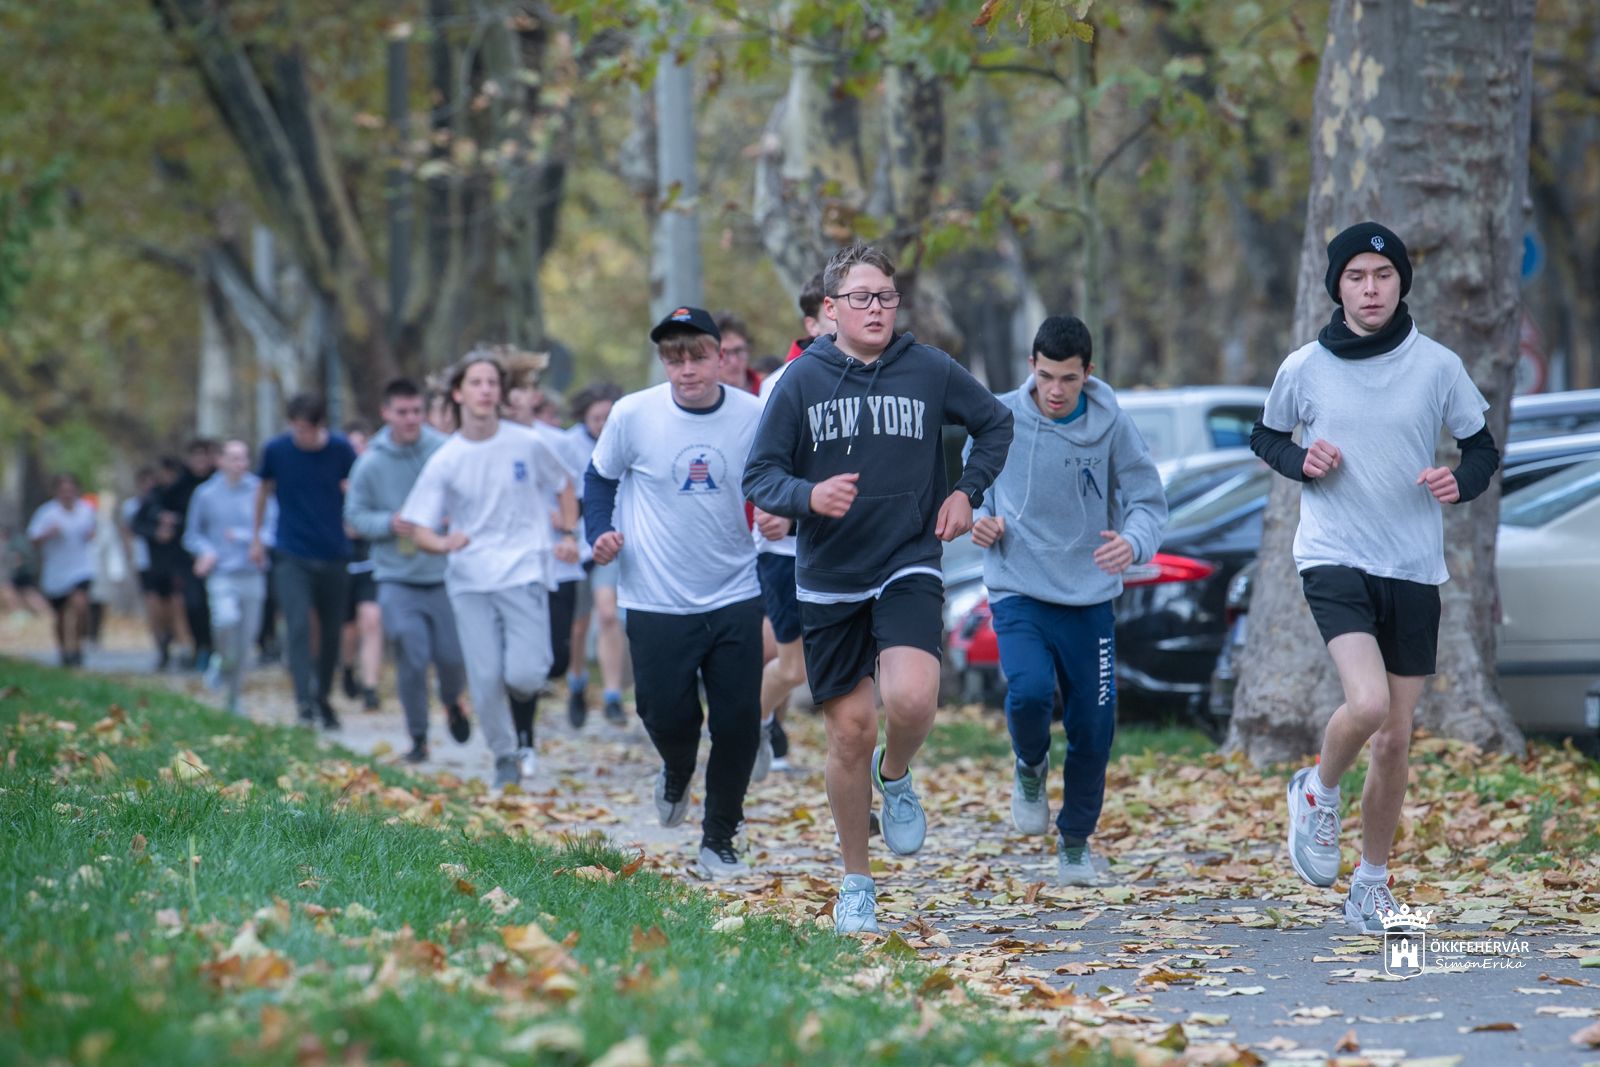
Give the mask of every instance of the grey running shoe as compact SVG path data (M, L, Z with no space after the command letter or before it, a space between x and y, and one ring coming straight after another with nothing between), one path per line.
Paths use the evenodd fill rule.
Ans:
M654 793L655 804L661 826L670 828L680 825L684 820L688 812L689 802L687 784L677 790L677 796L672 796L669 790L667 770L664 766L656 778Z
M751 782L759 782L765 780L771 771L774 758L772 739L772 727L775 720L770 719L761 723L758 748L751 774Z
M492 785L495 790L501 790L507 786L520 785L520 759L515 755L496 757L494 776Z
M615 726L622 726L627 724L627 717L623 706L620 700L607 700L604 704L603 713L607 722Z
M1348 925L1358 932L1381 934L1385 932L1381 917L1385 914L1398 914L1399 907L1387 883L1358 879L1352 879L1344 907L1344 915Z
M1049 803L1046 791L1049 767L1048 753L1044 759L1037 767L1030 767L1018 760L1014 763L1014 779L1011 803L1011 813L1014 826L1019 833L1037 835L1046 833L1049 825Z
M1100 884L1100 876L1093 863L1093 853L1087 844L1070 848L1058 837L1058 846L1057 883L1062 886L1095 886Z
M881 764L885 747L881 745L874 750L872 764L872 783L883 798L881 823L884 840L891 851L902 856L915 854L922 848L926 834L926 817L915 791L912 774L908 771L905 776L895 781L885 782L881 774Z
M702 874L712 880L727 880L749 873L749 869L735 849L731 840L716 840L703 837L699 852L698 865Z
M851 873L845 877L834 912L836 934L880 933L876 917L876 897L874 880L867 876Z
M1316 773L1315 767L1306 767L1295 773L1289 784L1287 794L1289 812L1288 849L1294 871L1308 884L1319 887L1331 887L1337 878L1341 859L1338 841L1341 818L1336 810L1317 804L1310 790L1311 776Z
M568 701L568 712L569 724L575 729L580 728L585 724L588 712L585 688L576 687L569 690Z

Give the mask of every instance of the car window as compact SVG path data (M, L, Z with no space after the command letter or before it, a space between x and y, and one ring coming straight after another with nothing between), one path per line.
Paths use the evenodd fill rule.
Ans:
M1600 495L1600 460L1591 460L1576 465L1508 495L1502 501L1500 520L1502 524L1523 527L1543 526Z
M1173 510L1169 516L1168 529L1176 529L1208 525L1258 499L1264 499L1270 487L1271 471L1262 464L1255 469L1237 474L1191 501Z
M1214 448L1247 447L1254 424L1260 417L1263 409L1259 405L1254 407L1233 405L1214 408L1207 415L1207 428Z
M1249 458L1236 463L1214 466L1200 466L1178 471L1169 479L1164 488L1169 511L1194 499L1203 493L1255 464L1256 460Z
M1148 448L1153 460L1159 461L1176 455L1176 422L1174 414L1170 409L1126 407L1122 410L1130 416Z

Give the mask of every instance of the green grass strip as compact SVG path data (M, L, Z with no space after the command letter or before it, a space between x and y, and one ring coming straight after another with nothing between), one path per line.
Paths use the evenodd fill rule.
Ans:
M303 731L253 726L174 696L0 660L0 1064L291 1064L330 1061L427 1064L534 1063L775 1064L1098 1063L1104 1055L1060 1048L1053 1036L944 987L927 964L754 913L734 923L715 897L646 871L595 879L571 873L585 867L625 872L629 859L596 839L552 843L509 832L438 783L318 748Z

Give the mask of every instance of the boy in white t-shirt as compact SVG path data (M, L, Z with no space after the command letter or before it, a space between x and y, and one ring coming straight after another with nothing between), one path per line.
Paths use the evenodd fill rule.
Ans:
M518 748L512 705L532 705L552 663L547 596L555 583L554 561L576 561L576 502L565 461L533 431L500 418L506 380L505 366L492 352L479 349L468 354L453 370L448 383L460 429L429 458L400 511L404 531L422 550L450 555L445 580L463 652L475 712L495 761L495 787L516 784L533 769ZM551 492L558 493L560 530L555 528L548 503ZM448 517L449 533L437 532Z
M758 745L762 664L762 613L753 547L740 485L762 406L756 396L720 383L721 356L716 325L705 310L680 307L651 330L669 382L618 400L596 445L585 479L585 523L597 565L620 560L619 604L625 609L638 712L663 762L654 792L661 825L674 827L685 819L703 720L709 720L712 747L708 759L700 868L710 878L734 877L746 869L733 844ZM699 683L705 683L706 709L700 704Z
M1340 675L1345 701L1327 722L1317 765L1299 769L1288 783L1288 848L1293 869L1312 886L1331 887L1340 875L1340 779L1370 743L1370 761L1362 792L1361 861L1352 875L1343 913L1348 924L1362 932L1383 933L1385 917L1398 911L1387 868L1406 794L1414 712L1435 669L1441 609L1439 586L1449 579L1443 550L1442 509L1474 499L1489 487L1500 457L1483 415L1489 406L1454 352L1419 332L1403 300L1411 286L1412 268L1405 245L1396 233L1371 221L1349 226L1330 241L1325 286L1337 306L1316 340L1291 353L1280 367L1250 446L1280 474L1304 484L1293 551L1308 606ZM1441 424L1455 437L1462 459L1456 470L1435 464L1435 445ZM1290 435L1298 424L1310 446L1296 446Z
M81 495L81 488L74 475L62 473L53 482L54 496L36 510L27 528L27 536L40 555L39 588L49 601L55 613L55 633L62 666L78 666L83 663L81 645L88 623L89 607L88 590L95 573L92 545L96 530L96 511Z

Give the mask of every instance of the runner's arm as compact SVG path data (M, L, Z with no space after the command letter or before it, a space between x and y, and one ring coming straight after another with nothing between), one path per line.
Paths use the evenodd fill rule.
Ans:
M1250 449L1279 474L1296 481L1305 482L1310 480L1303 470L1308 450L1295 444L1290 433L1269 428L1259 419L1254 425L1250 439Z
M584 475L584 502L585 534L591 548L602 535L615 529L613 522L615 502L620 480L607 478L600 474L591 461Z
M1453 472L1459 493L1458 503L1465 503L1476 498L1486 490L1500 464L1500 455L1489 428L1485 427L1469 437L1455 440L1461 452L1461 461Z
M793 375L785 374L769 399L744 469L742 489L746 498L757 507L769 513L792 519L811 515L811 495L815 484L794 474L794 456L799 443L801 413L798 406L799 389L791 387Z

